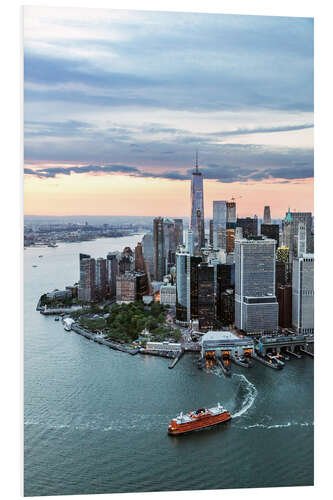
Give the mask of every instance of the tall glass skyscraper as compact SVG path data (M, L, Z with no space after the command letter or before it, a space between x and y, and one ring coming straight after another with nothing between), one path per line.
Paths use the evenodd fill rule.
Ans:
M205 236L204 213L203 181L202 173L198 169L198 156L196 153L196 162L195 171L192 172L191 189L191 213L190 228L193 233L193 242L195 251L205 246Z

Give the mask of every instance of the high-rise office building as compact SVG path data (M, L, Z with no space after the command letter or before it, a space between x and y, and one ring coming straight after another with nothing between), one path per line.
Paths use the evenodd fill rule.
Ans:
M189 253L184 251L176 252L176 320L183 322L188 322L189 320L187 312L189 301L189 290L188 269L190 257Z
M303 254L307 252L307 236L306 227L304 223L300 223L298 226L298 230L296 242L297 244L297 252L296 256L301 258Z
M226 249L226 239L227 217L227 201L213 201L213 244L214 248Z
M200 263L197 267L198 291L198 317L200 330L207 331L214 328L215 324L215 306L214 283L214 266L204 263Z
M183 219L174 219L175 227L175 243L176 249L184 244L183 233Z
M213 219L210 219L209 224L209 244L212 248L213 246L213 240L214 242L213 237L214 226L213 223Z
M198 287L198 266L202 261L202 257L198 256L190 256L187 268L188 284L188 316L189 320L195 320L199 318L198 303L199 288Z
M227 211L227 229L230 228L235 229L237 220L236 213L236 203L233 201L226 203Z
M245 217L247 218L237 218L236 226L242 228L243 233L243 237L245 238L253 236L257 236L258 232L258 220L255 218Z
M186 234L186 248L188 252L192 255L194 254L194 246L193 237L193 233L191 229L189 229Z
M264 210L263 224L271 224L271 217L270 210L270 206L266 206L265 205Z
M78 293L78 299L83 302L90 302L96 299L95 287L95 274L96 268L95 259L91 258L90 255L80 253L79 257L80 261L80 279Z
M314 254L303 254L304 256L293 259L292 293L292 326L300 333L314 333Z
M118 267L120 275L121 274L122 274L129 271L133 271L134 269L134 257L132 249L129 247L125 247L123 251L120 256Z
M176 246L175 229L175 221L169 218L164 218L164 243L165 265L165 270L164 274L168 274L171 267L175 265Z
M143 255L149 269L149 271L151 279L154 279L154 241L152 233L148 233L144 235L142 239L142 243Z
M164 219L161 217L155 217L153 223L154 250L154 279L157 281L163 281L163 277L166 273L165 272L165 249L164 244L165 246L164 229Z
M277 299L279 306L279 326L282 328L291 328L292 324L292 285L280 285L277 289Z
M107 272L106 259L100 257L96 261L95 281L96 289L96 294L97 298L101 300L105 297L107 289Z
M115 297L116 295L116 280L118 273L118 266L117 253L115 252L109 252L107 255L106 262L107 280L109 292L111 297Z
M289 248L283 245L281 247L277 248L276 255L276 259L279 261L287 263L289 262Z
M278 224L264 223L265 224L261 224L261 235L265 236L268 238L275 239L277 249L279 246L279 226Z
M235 229L231 228L228 228L226 231L226 251L227 253L231 253L234 252L235 240Z
M135 248L135 271L145 271L145 265L143 253L142 243L140 242L138 242L136 247Z
M193 233L193 237L194 251L197 252L200 248L205 246L205 237L204 214L204 206L203 183L203 178L202 174L198 169L198 156L196 153L196 162L195 169L192 173L191 186L191 209L190 228Z
M283 229L284 237L283 243L290 249L290 259L297 255L297 244L298 230L299 224L305 224L306 242L306 252L309 253L312 249L311 233L312 231L312 212L290 212L289 208L284 221Z
M236 327L249 333L275 332L278 326L278 305L275 294L275 248L276 244L275 240L258 236L253 238L235 240L235 323Z
M116 294L117 298L117 302L122 303L122 302L126 303L143 300L142 299L143 296L148 295L148 284L147 275L143 272L126 272L117 277L116 286L117 293Z
M224 325L231 325L234 321L234 300L235 278L235 264L217 264L217 275L216 298L216 319Z

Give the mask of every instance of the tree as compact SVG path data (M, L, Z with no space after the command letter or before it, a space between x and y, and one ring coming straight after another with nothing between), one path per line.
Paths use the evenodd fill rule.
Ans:
M174 338L176 342L179 342L180 338L181 340L182 335L181 330L178 328L174 330L173 335Z

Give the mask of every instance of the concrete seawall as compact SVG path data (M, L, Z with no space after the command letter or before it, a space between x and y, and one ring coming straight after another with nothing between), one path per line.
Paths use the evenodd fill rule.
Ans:
M112 349L127 353L128 354L134 355L138 353L140 349L133 349L125 347L120 344L115 343L90 332L81 327L75 323L76 324L73 324L71 328L73 331L86 338L102 345L104 345Z

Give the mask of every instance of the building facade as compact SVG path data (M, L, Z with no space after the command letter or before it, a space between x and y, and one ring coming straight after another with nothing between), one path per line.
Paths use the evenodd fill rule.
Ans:
M303 254L303 256L293 259L292 295L292 326L300 333L314 333L314 254Z
M270 210L270 206L265 206L264 208L264 212L263 223L266 224L271 224L271 217Z
M200 248L205 246L205 237L204 214L204 203L203 182L203 178L202 174L198 169L198 157L196 154L196 164L195 169L192 173L191 186L191 207L190 228L193 234L193 239L194 251L197 252Z
M278 305L275 294L275 248L276 244L275 240L264 238L259 236L246 239L236 239L235 244L235 326L239 329L251 333L260 333L277 331L278 323Z
M258 235L258 222L256 218L253 218L247 217L245 218L237 218L236 226L242 228L242 234L244 238L245 238Z
M95 276L96 266L95 259L91 259L90 255L80 253L79 257L80 261L80 277L78 293L78 299L83 302L90 302L96 299L95 285Z
M166 273L165 272L165 249L164 244L165 246L164 229L164 221L162 217L154 218L153 225L154 250L154 279L157 281L163 281L163 277Z
M109 293L112 298L116 296L116 280L118 273L118 264L117 253L115 252L109 252L106 258L106 262L107 280Z
M176 249L184 244L184 240L183 235L184 231L183 226L183 219L174 219L175 227L175 243Z
M107 289L107 272L106 259L100 257L96 261L96 269L95 273L96 287L96 297L100 300L104 299L106 295Z
M265 236L268 238L275 239L276 243L276 248L280 247L279 246L279 226L278 224L264 223L265 224L261 224L261 235Z
M162 305L166 305L175 306L176 304L176 285L172 285L169 283L162 285L160 289L160 302Z
M226 249L226 240L227 218L227 201L213 201L213 244L214 248Z
M198 313L199 327L201 331L207 331L210 329L214 328L215 322L215 305L214 282L214 266L206 263L201 263L197 266L198 292Z

